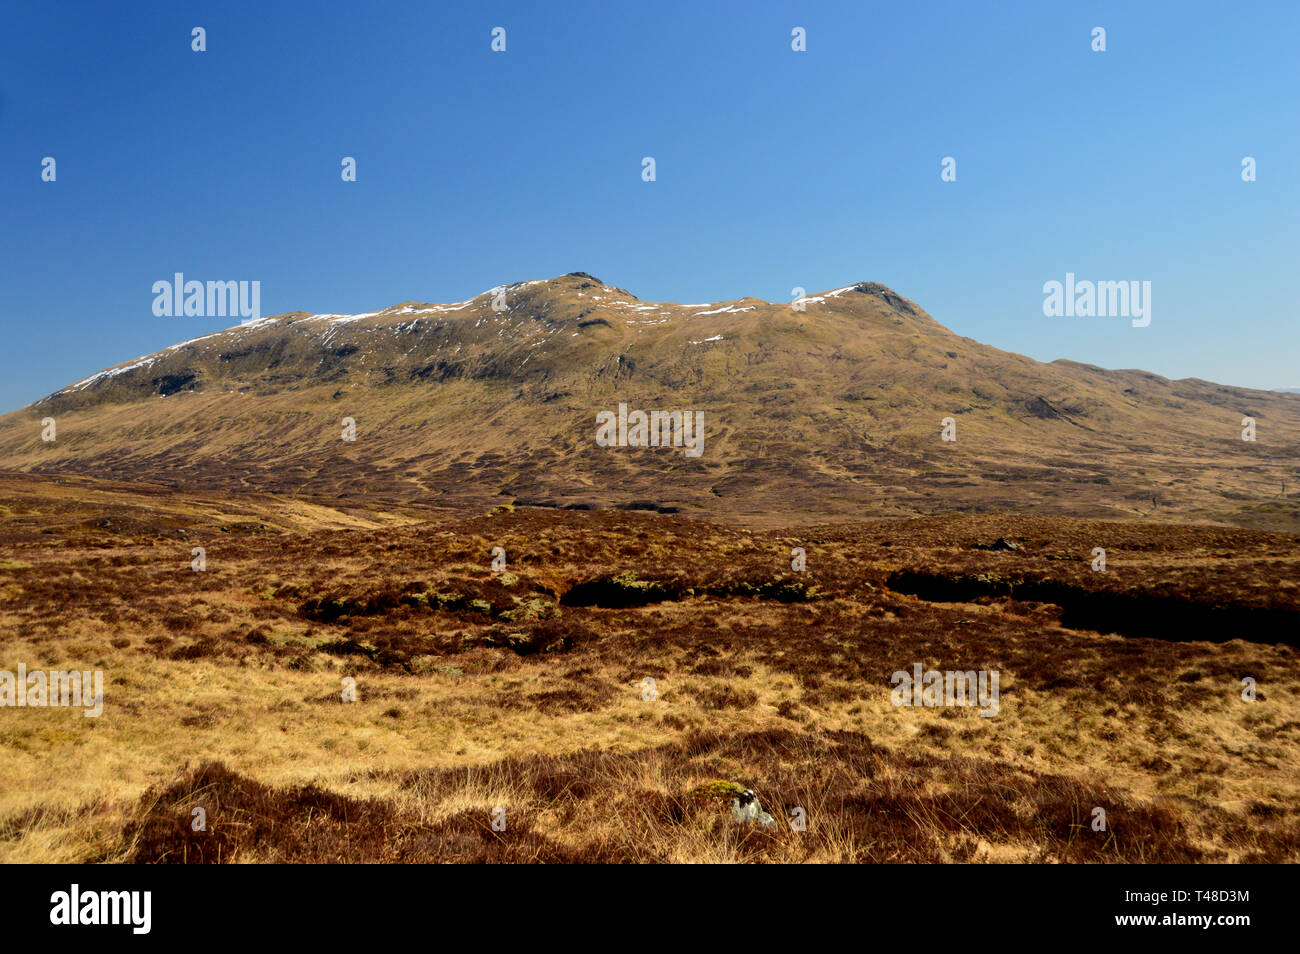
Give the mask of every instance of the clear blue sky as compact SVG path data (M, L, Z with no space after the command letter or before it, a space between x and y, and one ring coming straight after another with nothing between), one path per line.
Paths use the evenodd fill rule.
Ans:
M585 270L646 300L709 301L752 295L771 300L871 279L893 287L959 333L1046 361L1059 357L1264 388L1300 385L1300 3L868 2L516 3L38 2L0 6L0 411L15 408L101 368L234 323L219 319L154 317L151 284L182 270L188 278L261 280L263 313L370 311L402 300L457 301L504 282ZM1044 318L1042 284L1070 271L1085 279L1152 281L1153 322ZM358 182L340 181L341 157L357 157ZM957 158L957 182L940 182L941 157ZM790 51L792 27L807 28L807 53ZM208 52L191 52L191 27L206 28ZM1257 158L1258 182L1241 182L1241 159ZM507 28L507 52L490 51L492 27ZM42 157L56 157L57 182L40 181ZM658 181L641 181L641 158L656 157ZM1093 26L1107 28L1107 52L1090 50Z

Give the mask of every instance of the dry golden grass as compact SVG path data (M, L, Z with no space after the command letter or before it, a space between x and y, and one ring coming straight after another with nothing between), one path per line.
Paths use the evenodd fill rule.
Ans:
M0 566L0 667L104 669L105 710L98 720L64 709L0 709L0 861L1300 861L1300 672L1293 644L1251 641L1250 621L1296 610L1297 538L1249 531L985 516L762 532L654 516L528 510L410 522L412 514L354 516L285 532L268 518L222 533L222 501L193 503L180 542L148 504L122 492L108 528L88 515L72 533L65 503L34 491L23 515L5 518L6 562ZM917 662L934 669L999 669L1002 710L992 719L963 708L895 708L888 676ZM1071 610L1000 593L1026 582L1056 586L1066 602L1126 596L1110 634L1062 625ZM751 788L780 823L774 831L733 822L726 805L691 798L694 788L719 777ZM983 578L989 589L957 602L928 601L890 588L904 569L946 582ZM1207 623L1181 640L1144 637L1175 604L1203 608ZM1100 543L1111 551L1108 574L1091 574L1085 558ZM972 549L1004 535L1021 542L1016 553ZM1212 603L1246 628L1216 634ZM208 571L190 571L190 544L207 547ZM509 577L490 571L491 549L506 547ZM808 573L790 571L791 546L808 548ZM1242 676L1258 680L1258 702L1240 699ZM796 805L807 812L806 832L783 823ZM341 701L342 677L357 679L358 702ZM208 810L208 831L188 827L194 806ZM1091 831L1091 810L1107 809L1109 831ZM490 828L495 807L506 808L506 831ZM656 679L657 699L642 699L644 678Z

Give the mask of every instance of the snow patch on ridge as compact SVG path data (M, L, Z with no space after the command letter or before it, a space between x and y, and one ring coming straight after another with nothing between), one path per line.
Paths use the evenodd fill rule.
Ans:
M723 307L707 311L697 312L695 317L717 314L730 313L739 313L747 311L754 310L756 306L735 307L731 305L727 305Z
M835 298L858 287L856 284L824 292L820 295L814 296L806 296L794 300L791 304L813 304L822 303L829 298Z
M134 369L151 365L157 359L153 357L144 357L129 364L98 372L55 393L62 394L80 390L98 381L110 378Z

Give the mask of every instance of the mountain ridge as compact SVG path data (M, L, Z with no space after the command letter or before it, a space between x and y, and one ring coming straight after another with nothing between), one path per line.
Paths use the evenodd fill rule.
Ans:
M831 518L1025 507L1081 516L1145 516L1299 527L1300 398L1060 359L1045 364L956 335L913 302L878 282L860 282L778 304L751 297L690 305L648 302L580 272L495 287L460 303L405 302L357 315L292 312L213 332L99 372L0 418L0 467L317 496L465 504L520 501L556 506L635 506L772 521L797 513ZM646 410L705 412L707 451L694 462L669 448L596 447L595 416L620 404ZM52 416L58 421L58 440L41 441L39 421ZM1256 442L1239 439L1244 415L1257 419ZM956 442L940 440L944 420L956 422ZM353 420L357 439L342 440L342 419Z
M629 306L637 310L696 309L694 314L668 316L686 319L732 313L736 314L759 308L777 308L799 303L806 307L821 304L828 298L854 291L878 297L907 316L924 320L945 335L955 334L935 322L912 302L879 283L864 281L806 296L791 303L774 303L752 296L706 303L644 302L625 289L607 285L586 272L572 272L550 280L527 280L496 286L460 302L444 303L404 301L376 311L353 314L294 311L260 318L182 341L155 352L119 362L36 400L26 407L41 407L94 384L140 368L147 368L169 354L210 339L239 335L249 330L300 325L305 322L325 321L335 325L375 319L382 323L407 315L453 315L464 310L476 315L483 299L490 302L496 292L504 292L508 297L540 285L553 286L567 279L578 280L575 289L580 299L586 289L596 288L618 294L622 299L609 304ZM519 305L512 303L502 310L509 311ZM602 300L604 296L593 296L593 301ZM325 341L331 338L326 327ZM163 394L169 393L164 382Z

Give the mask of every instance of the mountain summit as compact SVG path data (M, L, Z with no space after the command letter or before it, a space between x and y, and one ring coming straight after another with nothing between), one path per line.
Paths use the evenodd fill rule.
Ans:
M1027 509L1092 516L1177 515L1246 523L1297 520L1300 398L1058 360L1045 364L955 335L907 298L876 282L860 282L780 304L751 298L701 304L651 303L579 271L555 278L503 285L452 305L406 302L363 315L288 313L209 334L91 375L0 419L0 467L155 482L173 486L257 490L336 500L649 508L774 521L811 514L834 518L994 509ZM697 411L703 424L704 453L690 457L677 446L599 446L595 438L598 414L628 415ZM42 419L57 421L57 440L42 440ZM1256 421L1256 441L1242 441L1243 418Z

